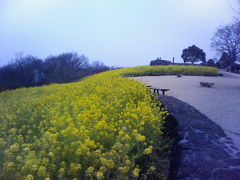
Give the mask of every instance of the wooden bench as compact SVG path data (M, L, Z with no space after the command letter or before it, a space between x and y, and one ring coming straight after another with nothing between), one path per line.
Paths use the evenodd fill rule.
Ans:
M153 88L153 92L159 94L161 94L158 92L162 91L162 95L165 95L165 92L168 91L169 91L169 89L157 88Z
M215 83L204 82L200 82L200 85L204 87L208 87L211 88L214 84Z
M165 95L165 92L171 90L169 89L157 88L150 86L152 85L149 85L145 86L149 89L149 92L152 88L153 89L153 93L161 94L158 92L162 91L162 95Z

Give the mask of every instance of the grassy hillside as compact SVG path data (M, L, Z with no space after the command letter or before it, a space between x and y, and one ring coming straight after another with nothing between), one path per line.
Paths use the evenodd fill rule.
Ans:
M145 86L134 80L120 76L125 74L140 73L154 69L154 73L159 68L159 72L163 72L164 67L137 67L117 70L107 72L88 77L78 82L66 84L55 84L46 86L31 88L24 88L12 91L0 92L0 179L89 179L93 178L102 179L120 179L135 178L153 175L164 178L160 165L151 162L152 157L156 152L160 153L166 150L167 145L163 137L163 126L164 120L168 113L164 109L160 109L156 100L152 99ZM203 68L202 71L210 70Z

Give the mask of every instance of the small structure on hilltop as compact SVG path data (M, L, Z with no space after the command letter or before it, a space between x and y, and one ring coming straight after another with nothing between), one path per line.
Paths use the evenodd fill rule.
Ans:
M150 62L150 66L161 65L170 65L171 63L171 61L167 60L162 60L161 57L159 58L155 59L157 60L153 60Z

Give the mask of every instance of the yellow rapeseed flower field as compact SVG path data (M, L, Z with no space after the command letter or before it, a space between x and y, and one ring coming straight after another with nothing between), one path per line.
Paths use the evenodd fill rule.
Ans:
M216 68L205 66L198 66L186 65L188 66L181 65L175 66L177 65L170 65L166 66L145 66L133 67L122 69L122 73L125 74L132 76L141 76L148 75L152 76L161 75L173 75L177 74L192 75L211 76L216 76L218 71L218 69Z
M157 101L153 99L144 86L137 81L121 76L133 71L133 69L120 69L99 74L88 77L78 82L63 84L54 84L40 87L28 88L23 88L12 91L7 91L0 93L0 179L26 179L30 180L37 179L129 179L139 178L140 172L153 172L156 168L150 165L148 170L141 169L141 163L155 151L163 146L162 133L164 120L168 113L163 109L159 108ZM136 72L141 68L137 67Z

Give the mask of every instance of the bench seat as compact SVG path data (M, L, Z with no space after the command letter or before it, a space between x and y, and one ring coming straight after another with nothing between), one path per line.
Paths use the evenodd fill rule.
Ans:
M162 95L165 95L165 92L170 90L171 89L158 88L153 88L153 92L159 94L161 94L158 92L162 91Z

